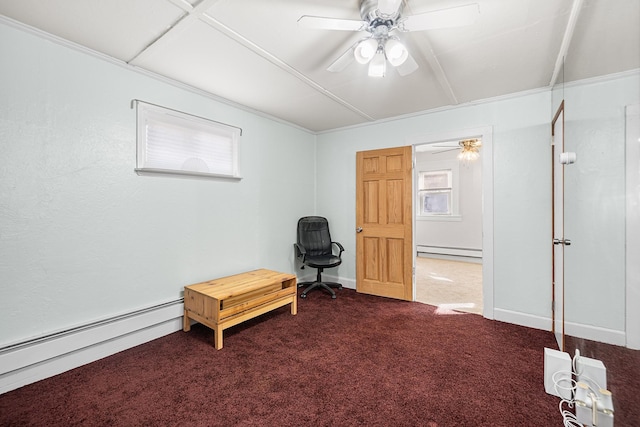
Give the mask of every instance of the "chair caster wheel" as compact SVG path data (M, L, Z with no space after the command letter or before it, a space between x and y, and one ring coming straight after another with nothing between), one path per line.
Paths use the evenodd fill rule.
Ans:
M332 295L331 299L332 297L332 299L336 299L336 295Z
M307 295L306 294L302 294L301 293L300 298L306 298Z

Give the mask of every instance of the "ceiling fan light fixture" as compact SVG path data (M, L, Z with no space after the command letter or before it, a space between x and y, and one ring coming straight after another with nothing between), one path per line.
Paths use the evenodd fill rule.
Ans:
M479 158L479 153L477 149L472 149L474 150L465 150L461 151L458 155L458 159L464 164L468 164L472 162L473 162Z
M458 155L458 159L464 164L468 164L475 161L479 158L479 152L478 148L481 144L478 139L469 139L458 142L462 149Z
M403 64L407 60L408 56L408 51L404 45L396 39L391 38L386 41L385 48L386 57L390 64L394 66L398 66Z
M371 60L369 64L368 75L372 77L384 77L386 73L386 62L385 55L382 49L379 49Z
M375 56L378 49L378 41L372 38L369 38L359 43L354 50L354 56L357 62L361 64L365 64L372 60L373 57Z

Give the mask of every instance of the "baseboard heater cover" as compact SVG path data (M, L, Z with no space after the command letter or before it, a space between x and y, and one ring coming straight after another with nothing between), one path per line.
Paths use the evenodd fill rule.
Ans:
M463 248L451 247L432 246L424 245L417 245L417 253L433 254L442 255L459 256L479 258L482 258L482 249Z
M10 345L0 349L0 394L80 366L182 329L182 317L184 312L183 299L177 300L157 305L38 338Z

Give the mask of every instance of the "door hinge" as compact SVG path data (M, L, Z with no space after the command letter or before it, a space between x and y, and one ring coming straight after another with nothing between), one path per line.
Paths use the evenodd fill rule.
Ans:
M555 239L554 237L553 242L554 245L559 245L570 246L571 244L571 240L569 239Z

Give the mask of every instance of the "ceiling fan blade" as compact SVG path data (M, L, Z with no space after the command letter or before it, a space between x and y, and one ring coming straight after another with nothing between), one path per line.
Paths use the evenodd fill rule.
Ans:
M410 74L417 70L419 66L412 56L409 54L407 58L404 63L396 67L397 70L400 75L401 76L405 76Z
M348 31L360 31L365 30L368 26L367 22L360 20L353 20L341 19L304 15L297 21L299 26L303 28L312 29L337 30Z
M378 0L378 4L377 11L382 15L394 15L398 10L403 0Z
M353 48L357 43L348 49L330 65L327 69L327 71L332 72L340 72L347 68L355 59L353 53Z
M438 10L415 15L409 16L402 22L400 26L402 31L419 31L443 28L447 28L463 26L473 24L477 19L479 15L479 5L476 3L466 5Z
M431 154L439 154L456 150L459 150L459 148L451 148L449 149L437 151L432 151Z

